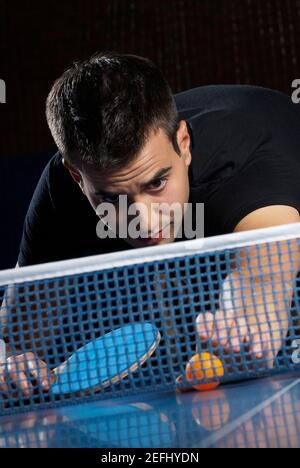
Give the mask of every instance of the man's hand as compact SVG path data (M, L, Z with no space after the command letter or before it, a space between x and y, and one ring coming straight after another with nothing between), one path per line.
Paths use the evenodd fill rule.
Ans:
M291 240L254 245L238 251L232 258L232 264L229 268L230 272L223 285L219 300L219 309L215 315L209 313L198 316L196 325L201 341L212 340L214 346L223 348L226 353L240 353L242 346L246 345L248 353L255 359L265 358L269 367L273 367L273 362L288 332L289 319L295 279L300 268L300 253L297 239ZM296 209L288 206L274 205L259 209L246 216L235 228L235 232L270 227L282 224L296 223L300 221L299 213Z
M12 387L22 391L24 397L29 397L34 391L33 381L45 391L48 391L50 387L50 379L47 365L36 357L33 353L26 353L20 355L8 357L5 362L0 365L0 392L5 397L9 397L12 393Z
M251 284L251 279L246 279L237 272L229 274L224 283L220 299L219 309L215 314L207 313L199 315L196 322L198 334L202 343L210 340L212 345L216 350L216 354L223 353L233 355L238 354L247 349L248 358L259 359L264 359L264 363L269 367L273 366L274 360L287 334L288 326L287 295L290 299L290 291L280 291L280 285L275 292L271 283L258 281Z
M272 367L275 358L288 332L289 318L295 279L300 268L300 253L297 239L287 241L271 242L241 249L234 255L230 271L223 285L219 300L219 309L215 315L209 313L198 316L196 325L201 341L212 340L213 345L221 348L228 353L239 353L244 345L252 357L257 359L262 358L266 359L268 367ZM252 212L243 218L235 227L234 232L238 232L300 222L299 212L296 208L283 205L269 205Z

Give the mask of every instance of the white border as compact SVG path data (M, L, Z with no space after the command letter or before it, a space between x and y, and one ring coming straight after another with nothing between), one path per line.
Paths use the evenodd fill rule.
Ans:
M248 246L265 243L293 239L300 237L300 223L290 224L223 235L178 242L160 246L155 246L110 253L75 259L54 262L0 271L0 286L38 280L47 279L78 274L98 271L125 266L143 264L149 262L194 254L213 252L222 250Z

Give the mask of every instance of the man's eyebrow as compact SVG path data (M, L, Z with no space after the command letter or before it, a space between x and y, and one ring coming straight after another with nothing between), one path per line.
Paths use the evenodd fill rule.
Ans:
M168 174L172 168L172 166L170 166L161 169L157 171L155 175L147 182L142 184L142 188L144 188L146 187L158 179L159 179ZM95 195L104 197L106 196L108 197L117 196L121 195L119 193L104 191L105 190L100 190L96 192L95 191Z
M172 168L172 166L168 166L170 167L166 167L159 170L157 172L151 179L151 180L143 184L142 183L142 188L143 188L149 185L155 181L161 178L169 173Z

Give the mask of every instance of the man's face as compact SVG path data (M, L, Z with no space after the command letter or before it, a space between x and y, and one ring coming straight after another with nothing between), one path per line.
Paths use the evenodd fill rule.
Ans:
M153 131L144 148L134 161L125 168L109 175L90 167L85 167L80 171L70 167L68 163L65 163L75 181L79 183L83 192L96 212L98 213L99 205L104 202L113 204L117 214L117 233L121 221L125 219L128 227L132 218L127 214L128 205L139 203L139 230L142 234L138 239L131 238L129 233L125 241L133 247L142 247L152 245L160 245L170 243L175 239L178 231L178 214L175 221L171 211L165 208L175 203L181 206L182 215L179 220L181 225L184 209L184 203L188 203L189 195L189 186L188 169L191 162L190 143L190 137L185 120L181 121L177 134L177 139L181 154L180 157L175 151L172 144L162 129L157 132ZM126 209L120 212L119 201L120 195L127 195L127 204ZM164 203L164 209L158 209L160 203Z

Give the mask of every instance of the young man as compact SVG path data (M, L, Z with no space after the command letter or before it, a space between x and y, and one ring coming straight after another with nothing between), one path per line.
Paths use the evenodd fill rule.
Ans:
M154 203L203 203L205 208L204 234L208 236L291 223L299 222L300 200L300 111L290 98L278 92L252 86L212 86L195 88L173 96L166 81L157 67L147 59L135 55L99 54L84 62L74 64L55 83L47 99L47 121L59 151L50 161L43 173L35 192L26 217L18 261L20 266L129 249L181 240L175 220L153 210ZM198 330L203 341L211 338L229 349L239 351L241 343L250 341L254 354L260 358L265 351L275 355L288 326L288 312L282 309L280 313L271 301L269 310L262 310L253 324L253 308L258 311L260 294L257 293L258 302L238 311L220 311L215 315L202 313L197 322ZM104 202L115 205L120 221L126 214L117 210L120 195L126 195L129 203L140 203L143 208L140 213L140 229L143 234L140 238L99 238L96 233L98 206ZM13 376L17 359L21 366L26 355L9 358ZM298 258L287 258L296 274L299 262ZM267 268L264 272L266 287L270 287ZM275 273L278 259L274 253L272 258ZM40 363L44 379L46 381L45 367ZM29 386L25 383L22 390L29 392ZM38 368L36 360L30 368ZM167 227L170 235L163 236ZM292 275L286 280L292 282Z

